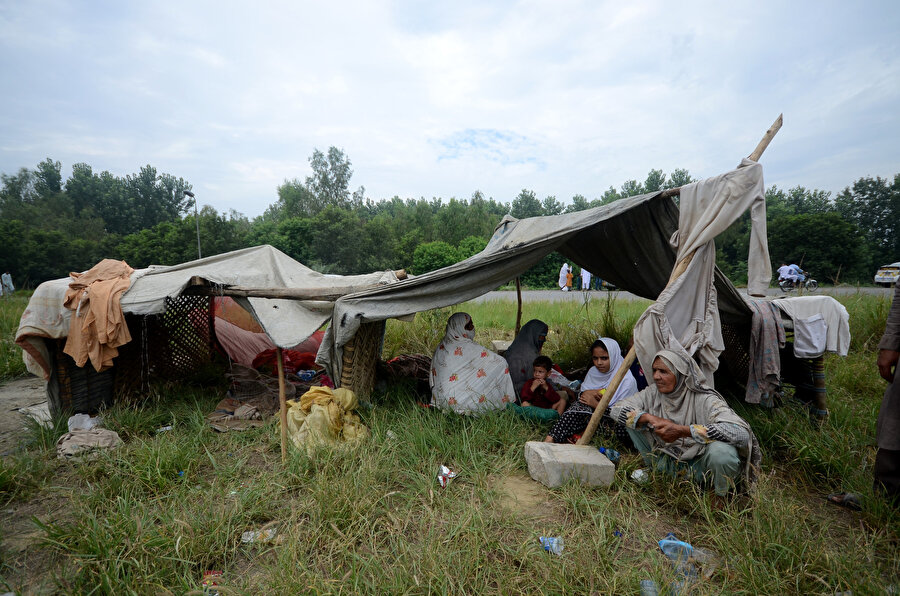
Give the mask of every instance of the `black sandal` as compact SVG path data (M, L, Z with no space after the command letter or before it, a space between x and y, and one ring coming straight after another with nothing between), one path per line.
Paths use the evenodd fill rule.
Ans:
M859 511L862 509L858 495L851 493L832 493L827 496L826 499L829 503L855 511Z

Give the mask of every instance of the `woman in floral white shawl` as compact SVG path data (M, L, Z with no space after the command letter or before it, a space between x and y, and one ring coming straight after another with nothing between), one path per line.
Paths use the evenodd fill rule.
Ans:
M470 316L465 313L455 313L448 320L445 336L435 351L432 361L430 384L432 392L432 405L453 410L459 413L471 413L503 408L508 403L515 401L515 393L506 360L474 342L474 325Z

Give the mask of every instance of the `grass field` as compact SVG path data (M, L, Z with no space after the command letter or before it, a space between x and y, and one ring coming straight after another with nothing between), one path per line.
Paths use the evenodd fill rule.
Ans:
M54 459L55 440L64 429L31 430L20 452L3 457L0 467L0 573L8 588L30 593L199 594L204 570L223 570L223 594L355 593L465 593L638 594L640 579L653 578L665 589L678 576L655 544L668 532L719 555L719 563L693 585L691 594L881 594L900 589L899 518L873 498L871 488L875 417L884 385L874 369L875 349L889 306L887 299L852 295L841 299L851 313L853 344L848 358L826 358L831 415L820 430L810 425L805 409L789 404L774 411L736 407L752 424L764 447L764 471L756 496L736 498L722 511L713 511L708 497L691 484L658 477L641 486L626 479L641 464L637 455L624 453L610 489L589 489L573 484L551 491L529 480L522 455L524 442L541 438L547 429L501 413L473 419L422 409L408 390L393 388L362 414L372 438L352 451L320 451L314 459L295 451L282 466L277 424L241 433L216 434L203 419L222 395L193 387L169 390L140 406L116 406L105 413L106 425L121 434L126 446L79 466ZM595 301L587 308L545 304L527 306L524 319L542 318L552 327L546 352L569 369L587 363L586 347L596 334L609 334L621 341L646 304ZM384 356L413 351L431 354L451 310L420 314L414 323L388 322ZM476 321L478 342L511 337L516 311L510 302L461 305ZM855 514L824 503L824 495L837 489L861 492L865 511ZM273 543L242 544L241 533L264 527L278 530ZM559 557L541 551L540 535L563 536L566 548ZM440 463L460 473L444 490L434 479ZM0 306L4 342L10 338L9 316L12 304ZM159 435L154 430L170 423L175 429ZM595 442L615 446L615 440L600 436Z

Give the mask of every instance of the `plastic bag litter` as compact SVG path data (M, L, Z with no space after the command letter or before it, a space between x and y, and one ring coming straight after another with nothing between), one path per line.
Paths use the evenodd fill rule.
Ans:
M246 544L257 543L257 542L262 543L268 542L274 539L277 533L277 529L273 527L265 528L258 530L252 530L243 532L241 536L241 542Z
M67 423L69 432L73 432L77 430L89 430L102 425L102 420L100 416L93 417L87 414L76 414L70 417Z
M440 464L437 475L437 480L441 488L445 488L448 484L449 480L457 476L456 472L452 471L449 467Z

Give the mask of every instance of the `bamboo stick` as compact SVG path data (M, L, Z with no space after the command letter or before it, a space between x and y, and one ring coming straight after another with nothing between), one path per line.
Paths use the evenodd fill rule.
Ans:
M780 114L766 132L752 153L747 158L753 161L758 161L762 154L768 146L771 141L783 125L783 114ZM660 197L669 197L678 196L682 187L676 187L674 188L665 190L660 193Z
M279 389L280 416L281 424L281 446L282 464L286 463L287 455L287 417L286 390L282 348L276 347L276 352Z
M521 286L520 277L516 276L516 281L517 303L517 314L515 328L515 337L517 337L519 333L521 325L522 311L522 301Z
M634 345L632 345L625 357L622 364L608 386L603 396L598 403L584 432L578 441L577 445L586 445L592 440L601 419L612 397L618 388L625 374L633 363L636 355ZM766 132L756 149L748 157L753 161L758 161L762 154L782 125L782 115L780 115ZM665 288L670 286L685 272L695 253L695 251L687 255L676 264ZM669 189L680 191L680 187L676 189Z

